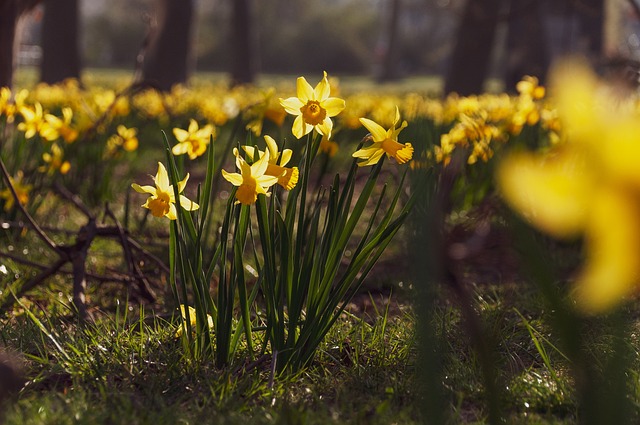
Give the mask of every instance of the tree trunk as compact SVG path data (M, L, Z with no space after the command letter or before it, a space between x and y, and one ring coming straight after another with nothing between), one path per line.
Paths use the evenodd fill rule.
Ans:
M80 79L80 63L78 37L78 21L79 17L78 0L45 0L45 9L42 27L42 49L43 53L41 67L41 81L50 84L54 84L69 78Z
M514 91L516 85L524 75L536 76L543 85L550 62L546 36L544 30L540 5L540 0L531 0L527 2L520 0L510 0L510 7L508 27L505 84L507 91Z
M14 68L14 42L15 32L18 16L18 8L16 0L0 0L0 87L11 87Z
M231 35L232 57L232 62L231 79L233 85L246 84L253 83L255 79L255 73L252 25L251 18L251 0L232 0L233 4Z
M383 45L380 68L380 72L377 77L378 81L382 82L391 80L397 78L397 69L396 65L397 55L397 51L396 47L398 36L400 10L401 8L401 0L389 0L390 10L389 19L387 23L387 28L386 39Z
M453 51L449 71L446 77L444 89L445 94L455 92L463 96L482 92L485 79L487 75L490 63L492 49L498 21L498 15L502 0L467 0L457 32L456 44Z
M142 81L164 91L169 91L174 85L186 83L190 72L189 63L191 56L191 37L193 6L193 0L157 0L155 25L151 25L150 33L149 48L143 59L142 72Z

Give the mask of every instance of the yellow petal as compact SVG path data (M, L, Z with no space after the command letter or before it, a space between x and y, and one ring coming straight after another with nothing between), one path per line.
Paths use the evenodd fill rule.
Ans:
M302 104L306 104L310 100L315 100L315 94L313 89L304 77L298 77L297 82L297 97L301 102Z
M345 109L346 103L343 99L337 98L329 98L321 102L321 107L325 109L328 117L332 117L337 115Z
M190 123L188 128L188 132L192 134L197 132L197 131L199 127L197 121L194 119L190 119Z
M226 172L223 168L222 172L223 178L224 178L228 181L235 186L239 186L243 183L243 179L241 174L237 173L230 173Z
M640 209L636 199L627 192L607 187L593 193L594 200L586 231L587 263L582 275L578 280L573 293L579 308L588 313L600 313L610 309L636 290L640 274Z
M279 165L284 166L289 162L292 156L292 150L290 149L284 149L282 152L282 156L281 156Z
M163 164L159 162L158 165L158 170L154 180L157 188L167 192L170 185L168 175L166 170Z
M333 124L330 118L326 117L323 121L323 122L316 126L317 131L324 136L325 136L330 139L332 130Z
M384 141L387 137L387 131L382 127L378 124L371 120L366 118L360 118L359 120L371 134L375 142L380 142Z
M147 193L155 196L156 194L156 188L151 186L145 185L146 186L141 186L133 182L132 187L136 192L143 193Z
M190 176L190 175L188 172L183 180L178 182L178 193L182 193L185 187Z
M199 209L199 205L186 197L182 195L180 195L180 206L184 209L188 211L193 211Z
M265 134L264 138L267 145L267 147L270 153L270 157L272 161L276 161L278 158L278 148L277 144L274 139L270 136Z
M327 77L327 73L325 71L321 80L317 85L314 90L315 100L322 101L326 99L330 96L330 86Z
M251 146L242 146L242 148L245 152L247 155L249 159L253 160L254 158L255 152L255 148ZM234 155L238 156L237 155L237 152L235 148L234 149Z
M280 99L280 103L287 113L294 115L298 115L302 114L301 109L304 105L304 104L299 98L295 97L291 97L286 99Z
M302 137L310 132L314 127L304 122L302 115L298 115L294 121L292 128L292 134L298 139L302 138Z
M497 174L498 183L504 197L508 203L534 225L540 229L558 237L566 237L578 235L585 227L589 208L591 203L591 195L593 180L583 163L581 157L570 152L561 152L555 155L549 154L543 157L525 153L512 154L504 159L499 166Z
M173 133L175 137L179 142L183 142L188 139L189 135L188 131L185 130L180 128L173 128Z
M258 177L264 175L265 172L268 166L269 161L270 157L268 151L265 151L258 161L251 165L251 175Z
M637 189L640 188L640 122L635 118L629 117L622 122L614 123L607 126L606 134L596 147L599 158L603 163L605 168L604 172L612 176L612 178L621 181L626 181L632 183Z

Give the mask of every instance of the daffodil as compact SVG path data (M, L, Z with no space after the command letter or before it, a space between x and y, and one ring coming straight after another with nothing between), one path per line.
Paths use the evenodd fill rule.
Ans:
M542 153L514 153L505 158L498 168L498 182L504 198L534 226L559 238L574 238L583 235L586 251L586 262L574 286L573 295L580 309L589 313L605 312L640 289L640 166L640 121L636 113L630 113L621 106L621 100L614 98L605 85L600 82L585 65L572 62L555 71L552 87L567 140Z
M156 175L153 179L156 186L141 186L135 183L132 184L132 188L139 193L146 193L151 195L142 206L150 210L153 215L157 217L166 217L171 220L177 219L177 211L175 205L176 200L173 187L170 183L167 171L162 163L158 163L158 170ZM193 211L199 208L198 204L190 200L183 195L179 195L179 198L181 207L188 211ZM182 193L189 178L188 172L184 179L178 183L178 193Z
M50 175L57 171L64 175L68 173L71 167L70 162L63 160L64 153L62 149L55 143L50 146L51 152L46 152L41 156L46 165L39 166L38 171L45 172Z
M331 136L333 124L330 118L335 116L341 112L345 107L345 100L334 97L330 97L330 86L327 78L327 74L325 71L323 78L313 89L303 76L297 79L297 96L284 99L280 99L280 103L284 108L286 112L296 116L293 124L292 131L295 137L299 139L310 132L314 129L322 135Z
M279 152L277 144L273 138L266 134L264 138L266 142L269 155L269 160L264 175L278 177L278 184L287 190L293 189L297 183L299 178L299 171L297 167L284 167L291 160L292 153L291 149L285 149L281 152ZM251 160L255 160L255 148L250 146L241 146ZM258 151L260 157L265 154L263 151Z
M27 139L31 138L40 132L45 121L42 106L39 102L36 102L33 107L25 106L20 107L19 111L23 118L23 122L18 124L18 130L23 131Z
M210 140L211 135L214 134L214 128L212 125L208 124L201 128L199 126L196 120L191 119L188 129L174 128L173 132L178 142L172 149L173 154L176 155L188 154L189 158L193 160L205 153Z
M133 152L138 148L139 142L137 135L137 128L128 128L123 125L119 125L116 130L116 134L112 135L107 141L106 146L105 158L108 158L120 156L122 150L129 152Z
M61 119L55 115L49 114L44 114L44 122L39 134L46 140L53 141L61 137L65 140L66 143L72 143L78 138L78 131L71 127L71 122L73 115L72 109L68 107L64 107L62 110L63 118Z
M183 319L182 325L176 330L175 337L178 338L185 332L187 331L187 323L186 325L187 315L186 310L184 305L180 305L181 315ZM196 311L194 307L188 306L189 316L190 328L194 330L197 324ZM214 325L213 318L207 313L208 330L214 330Z
M10 177L10 181L16 193L18 200L21 205L26 205L29 199L29 192L32 190L33 186L29 184L23 184L24 175L22 171L18 171L15 177ZM4 199L4 210L8 212L14 207L15 203L15 199L10 189L6 188L0 192L0 199Z
M257 161L250 165L236 152L236 166L242 173L229 173L222 169L223 177L238 188L236 192L236 204L250 205L256 202L258 194L262 194L269 196L267 189L277 183L279 178L278 176L270 176L265 174L269 164L270 155L268 149Z
M393 157L399 165L409 162L412 158L414 150L411 143L402 144L398 142L398 134L407 126L407 122L403 121L400 127L396 129L396 126L400 120L399 110L396 106L395 118L391 127L388 131L375 122L366 118L360 118L360 121L371 134L373 144L363 148L353 153L352 156L363 160L358 163L359 166L365 166L377 164L385 152L388 157Z

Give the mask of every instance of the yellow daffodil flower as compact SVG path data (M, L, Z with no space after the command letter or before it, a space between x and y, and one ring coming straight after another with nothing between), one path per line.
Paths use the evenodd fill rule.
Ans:
M279 152L277 144L273 138L266 134L264 138L266 142L269 153L269 159L265 175L278 177L278 184L287 190L293 189L297 184L299 177L299 171L297 167L284 167L290 160L293 152L289 149L285 149L281 152ZM255 148L251 146L241 146L251 160L255 160ZM264 153L263 151L258 151L261 157Z
M204 127L200 128L196 120L191 119L188 129L174 128L173 132L178 142L172 149L173 154L176 155L188 154L189 158L192 160L200 156L205 153L211 137L214 133L214 127L210 124L205 125Z
M327 78L327 74L325 71L323 78L313 89L303 76L297 79L297 96L284 99L280 99L280 103L284 108L287 113L296 116L293 124L292 131L295 137L299 139L311 132L314 128L318 133L330 137L333 126L333 124L330 118L340 113L345 107L345 100L334 97L330 97L330 86Z
M357 164L360 166L365 166L377 164L385 152L388 157L393 157L399 165L409 162L412 158L414 150L411 143L402 144L398 142L398 134L408 125L406 121L403 121L400 127L396 129L396 126L400 120L399 110L396 106L396 112L394 121L390 129L386 130L381 126L375 122L366 118L360 118L360 122L370 131L373 144L356 151L351 155L355 158L364 159Z
M39 166L38 171L45 172L50 175L57 171L64 175L68 173L71 167L69 162L63 160L63 151L55 142L51 146L51 152L46 152L41 156L46 165Z
M33 107L25 106L20 107L19 111L23 118L23 122L18 124L18 130L23 131L27 139L31 138L40 132L45 121L42 106L40 103L36 102Z
M53 141L61 137L65 140L66 143L72 143L78 138L78 131L72 128L70 124L73 117L73 110L67 106L62 109L63 119L51 114L45 114L44 119L45 121L41 129L40 134L45 140Z
M189 313L189 320L191 328L195 331L195 328L197 324L196 313L196 309L188 305ZM177 330L174 337L178 338L185 332L187 331L187 325L183 322L181 326ZM207 313L207 318L208 326L209 330L214 330L214 325L213 318ZM181 313L183 320L186 320L187 318L186 310L184 305L180 306Z
M142 206L150 210L155 217L166 217L171 220L177 219L177 211L175 205L175 198L174 189L169 180L168 174L163 164L159 162L157 174L153 179L156 186L141 186L135 183L132 184L132 188L139 193L146 193L151 195ZM180 194L180 204L186 211L193 211L198 209L199 205ZM182 193L189 178L188 172L184 179L178 183L178 193Z
M514 153L505 158L498 168L497 179L504 198L534 226L559 238L574 238L583 234L586 251L586 262L574 286L573 295L580 310L589 313L601 313L609 310L638 290L640 283L640 165L640 121L636 113L628 113L621 105L621 100L614 97L586 66L580 63L570 62L556 70L552 86L558 105L558 111L567 139L543 153Z
M278 182L279 176L270 176L265 174L269 164L270 155L268 149L260 157L257 161L250 165L236 152L236 166L242 173L229 173L222 169L223 177L238 188L236 192L236 204L250 205L256 202L258 193L268 196L267 189Z
M18 198L19 203L22 205L26 205L29 199L29 193L33 187L32 185L22 183L24 176L22 171L18 171L15 177L11 178L10 176L10 181L13 186ZM15 200L13 195L9 188L0 191L0 199L4 199L4 210L8 212L13 208L15 204Z
M542 99L545 95L545 87L538 85L539 81L537 77L531 76L524 76L522 80L516 84L516 89L521 95L528 96L534 99Z
M107 145L105 154L105 158L118 156L120 148L127 152L133 152L138 149L139 142L137 135L137 128L128 128L123 125L119 125L116 130L118 132L107 140Z

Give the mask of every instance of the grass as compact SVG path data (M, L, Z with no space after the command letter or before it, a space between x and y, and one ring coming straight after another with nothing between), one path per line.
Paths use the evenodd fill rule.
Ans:
M115 311L103 311L95 324L81 326L74 322L63 286L52 285L28 305L32 318L20 307L4 322L0 334L0 342L23 358L28 383L6 410L5 423L78 424L142 424L209 423L238 424L248 421L261 424L422 423L420 384L416 381L416 370L420 365L417 355L414 331L415 318L404 293L393 298L394 308L387 311L385 305L379 304L362 318L346 313L329 335L310 369L295 377L272 379L269 360L247 371L244 360L231 370L217 370L211 365L193 365L181 354L180 343L174 336L177 325L169 316L159 315L121 299L114 301ZM503 390L500 395L504 417L513 423L574 424L577 412L568 365L549 331L541 301L534 289L519 284L495 287L486 285L474 289L474 305L480 315L487 337L494 341L496 368ZM443 292L434 320L443 352L443 382L451 423L486 423L487 413L481 366L470 343L459 311Z

